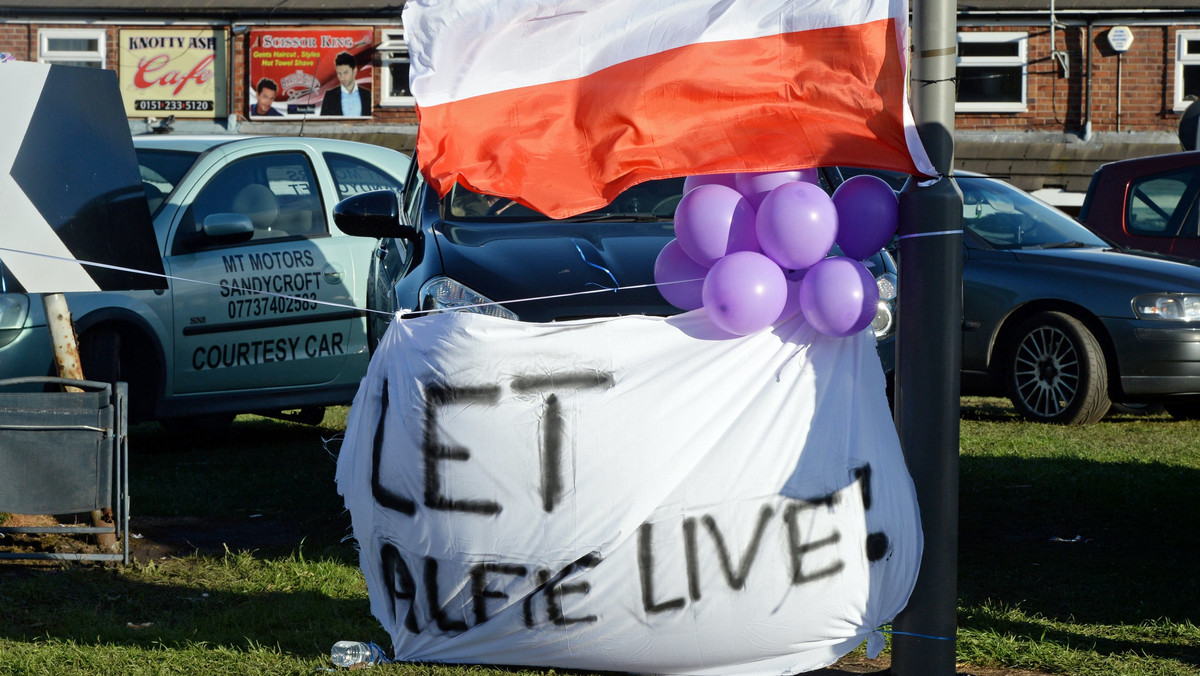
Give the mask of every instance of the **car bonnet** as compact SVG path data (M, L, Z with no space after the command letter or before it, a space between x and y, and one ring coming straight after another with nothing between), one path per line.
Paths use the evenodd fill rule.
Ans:
M523 321L544 321L629 314L670 315L678 312L652 286L654 264L660 250L674 237L672 222L615 222L589 223L553 221L531 223L440 221L433 228L446 275L516 312Z
M1158 255L1104 248L1091 247L1072 249L1024 249L1010 251L1023 267L1039 266L1047 269L1064 281L1071 279L1093 279L1102 288L1117 285L1125 286L1136 292L1200 292L1200 266Z

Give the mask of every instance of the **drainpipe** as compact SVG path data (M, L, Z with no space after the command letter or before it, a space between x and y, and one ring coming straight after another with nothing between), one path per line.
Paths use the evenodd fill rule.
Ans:
M1122 52L1117 52L1117 71L1116 94L1116 131L1121 133L1122 129L1121 121L1122 113Z
M1093 31L1093 18L1087 19L1086 40L1086 67L1085 90L1085 103L1083 137L1085 142L1090 140L1092 135L1091 106L1092 98L1092 53Z

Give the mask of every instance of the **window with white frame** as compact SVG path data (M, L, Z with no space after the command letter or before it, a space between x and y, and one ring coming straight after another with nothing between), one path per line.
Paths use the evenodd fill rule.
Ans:
M1027 54L1028 34L1023 32L959 32L957 36L957 65L956 112L1021 112L1026 110L1026 83L1028 67Z
M410 60L403 29L386 29L382 31L383 40L377 48L381 61L381 90L380 105L401 106L413 106L415 101L410 90L409 77Z
M106 35L104 29L40 29L39 34L38 62L43 63L101 68L106 68Z
M1177 33L1177 44L1175 64L1174 111L1184 111L1192 101L1200 98L1200 30L1182 30Z

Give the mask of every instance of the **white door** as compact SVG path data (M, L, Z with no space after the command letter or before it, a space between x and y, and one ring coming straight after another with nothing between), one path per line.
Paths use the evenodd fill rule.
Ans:
M336 381L350 355L361 352L361 330L354 330L357 313L347 284L352 283L352 261L342 259L350 249L331 242L330 236L310 158L303 152L272 152L241 157L224 166L195 191L190 205L181 215L175 249L166 260L173 276L195 282L173 281L174 309L174 391L178 394L319 385ZM201 224L241 219L254 224L253 238L238 244L204 236Z

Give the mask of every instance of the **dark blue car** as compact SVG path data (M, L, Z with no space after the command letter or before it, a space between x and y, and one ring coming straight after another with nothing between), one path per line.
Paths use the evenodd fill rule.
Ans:
M1200 418L1200 266L1165 256L1122 249L1084 227L1064 213L1001 180L961 171L954 178L963 195L963 245L962 392L972 394L1009 397L1018 413L1033 421L1072 424L1091 423L1103 417L1113 404L1161 404L1176 418ZM900 189L907 176L872 171Z
M684 179L649 181L630 188L605 208L557 221L507 199L478 194L457 186L443 199L423 179L414 160L402 196L385 191L350 197L335 207L335 222L345 233L380 239L368 274L368 307L392 313L459 309L534 322L635 314L666 316L681 311L667 303L652 284L654 263L663 247L674 238L674 211L682 196ZM874 324L882 364L890 380L894 362L895 264L885 251L866 261L876 276L882 298ZM369 325L369 342L375 345L391 318L375 314ZM828 191L841 179L835 171L821 177Z

